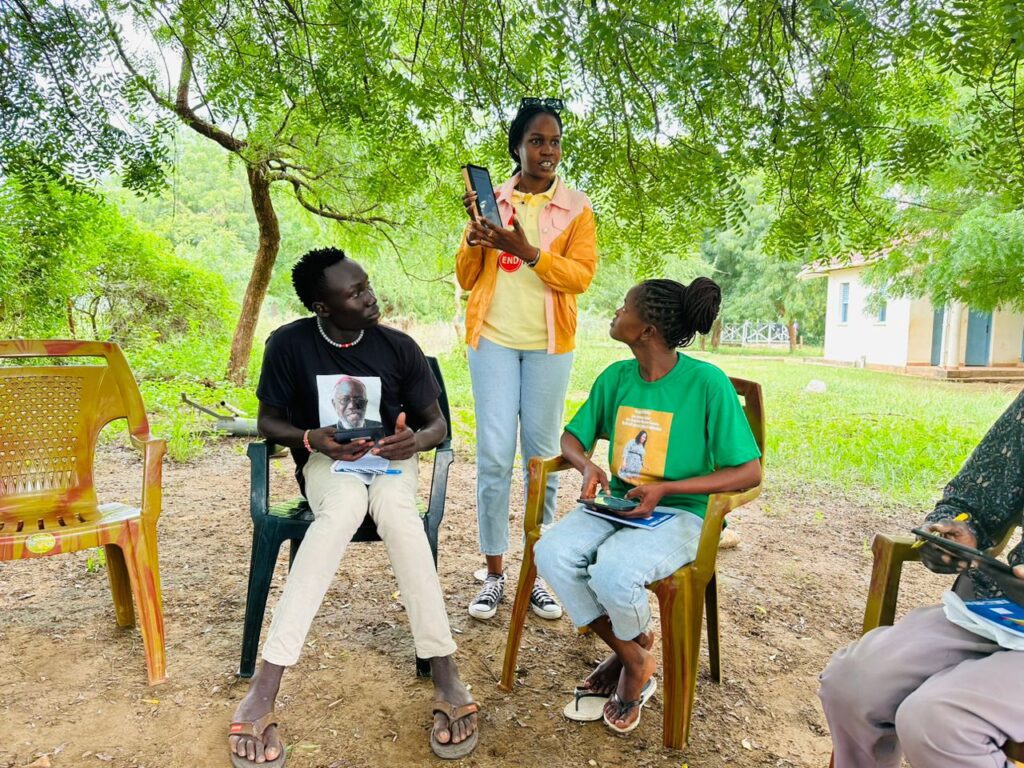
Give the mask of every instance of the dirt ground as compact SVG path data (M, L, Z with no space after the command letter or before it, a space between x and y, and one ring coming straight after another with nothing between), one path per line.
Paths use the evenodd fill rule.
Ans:
M560 711L573 686L602 654L598 639L576 636L567 619L547 623L530 615L520 657L519 685L511 695L497 689L511 599L490 624L473 621L464 609L476 588L470 573L477 566L473 466L469 458L457 455L448 486L448 503L441 536L440 572L458 642L460 668L482 706L481 742L475 753L457 765L563 768L593 766L798 766L825 768L830 745L816 694L816 676L833 650L858 635L870 566L869 541L874 530L901 532L920 517L919 511L886 509L822 490L780 491L769 482L762 499L733 516L743 544L720 555L723 683L710 682L705 647L689 747L682 753L662 749L661 694L646 708L639 729L623 738L600 725L565 721ZM169 682L148 688L140 636L116 626L105 572L89 572L85 554L0 564L0 768L31 765L169 768L228 766L225 728L248 682L236 680L251 534L248 512L248 465L242 440L224 440L191 465L164 465L164 511L159 528L169 666ZM438 765L428 746L430 683L413 676L413 647L382 545L352 545L316 621L300 663L286 675L277 709L292 768ZM141 469L135 453L110 446L101 451L98 477L102 499L136 503ZM913 567L904 579L905 605L938 598L946 581ZM289 459L275 466L276 497L294 494ZM560 491L562 512L578 492L577 478L566 478ZM286 557L283 549L270 601L273 605L284 577ZM511 574L518 573L519 549L512 550Z

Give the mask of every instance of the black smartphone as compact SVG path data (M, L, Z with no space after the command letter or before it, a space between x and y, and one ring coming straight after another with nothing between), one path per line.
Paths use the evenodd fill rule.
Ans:
M638 501L631 499L625 499L603 494L597 494L593 499L579 499L578 502L590 508L601 511L617 514L635 509L639 505Z
M475 192L477 196L477 210L480 217L485 218L498 228L503 227L492 182L487 168L470 164L462 166L463 176L467 191Z
M1007 563L997 559L979 550L922 529L914 528L912 532L923 539L933 544L952 556L962 560L970 560L983 563L994 570L1007 574L1012 575L1014 569Z
M334 436L335 441L342 444L351 442L358 439L366 439L376 442L384 437L384 433L382 427L361 427L363 428L341 429L336 429Z

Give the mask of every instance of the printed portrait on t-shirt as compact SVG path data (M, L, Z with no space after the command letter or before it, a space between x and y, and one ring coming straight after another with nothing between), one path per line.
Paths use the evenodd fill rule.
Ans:
M617 411L614 431L615 439L612 464L612 472L625 482L637 485L663 480L673 413L634 408L629 406L620 406Z
M380 377L356 377L338 374L333 375L318 375L316 379L318 394L319 418L321 426L336 426L340 429L349 429L381 426L380 404L382 387Z

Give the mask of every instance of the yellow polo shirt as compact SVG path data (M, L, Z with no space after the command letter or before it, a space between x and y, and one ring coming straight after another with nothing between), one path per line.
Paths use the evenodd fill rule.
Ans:
M494 296L483 321L481 335L492 342L509 348L525 350L547 349L548 345L548 334L545 305L545 285L535 272L517 257L500 254ZM560 181L557 177L549 189L539 194L523 193L517 190L513 191L512 202L516 216L530 244L536 247L540 246L539 216L542 210L552 199Z

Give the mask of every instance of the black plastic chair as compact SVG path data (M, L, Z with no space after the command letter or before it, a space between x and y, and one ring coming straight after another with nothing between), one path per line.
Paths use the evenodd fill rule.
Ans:
M274 446L267 441L249 443L248 452L251 463L251 486L250 511L254 526L239 677L250 678L254 675L256 658L269 590L280 547L285 540L290 540L289 568L314 517L305 498L301 497L273 505L269 504L269 462ZM423 520L425 530L436 568L438 556L438 530L443 517L449 468L453 461L451 442L452 432L449 403L437 358L427 357L428 363L440 387L439 404L448 425L447 437L435 450L433 470L427 513ZM380 541L376 526L368 514L353 537L352 542L369 542ZM429 660L416 658L416 674L423 677L430 675Z

